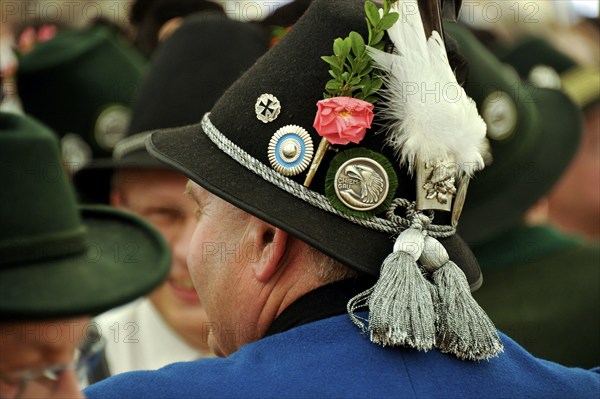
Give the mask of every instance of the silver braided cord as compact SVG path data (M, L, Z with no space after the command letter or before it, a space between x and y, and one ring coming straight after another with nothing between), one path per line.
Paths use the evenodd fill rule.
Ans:
M434 238L445 238L455 234L456 230L455 227L448 225L436 225L431 223L433 220L433 213L431 210L428 215L416 209L416 203L402 198L397 198L392 201L391 207L386 212L386 218L391 221L400 225L405 229L412 227L412 225L416 223L420 226L420 230L426 231L428 235ZM406 209L406 218L396 215L395 211L398 206Z
M319 194L280 174L253 157L222 134L212 123L209 118L210 113L206 113L203 118L201 124L203 130L210 140L222 151L252 172L262 177L263 179L313 206L343 218L361 226L393 235L410 226L411 220L393 214L393 210L398 206L409 208L411 202L404 199L395 199L393 205L387 215L388 219L373 217L366 219L347 215L335 209L324 195ZM431 225L428 230L432 237L447 237L455 233L455 229L451 226Z

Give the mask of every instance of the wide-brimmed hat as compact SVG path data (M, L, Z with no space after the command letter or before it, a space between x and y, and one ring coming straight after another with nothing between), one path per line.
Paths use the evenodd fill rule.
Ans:
M353 29L366 36L363 6L357 1L314 1L310 8L281 42L267 53L230 88L219 100L203 123L153 134L147 148L153 156L182 172L205 188L240 208L285 230L336 259L360 271L377 276L383 260L391 250L397 230L379 218L370 223L361 218L357 221L348 219L330 210L331 206L325 196L325 183L328 166L320 166L309 189L302 189L300 194L264 179L259 170L253 171L246 167L247 159L242 152L231 155L219 147L207 136L217 129L244 152L259 161L261 165L280 180L302 185L305 174L285 177L274 171L270 164L268 150L269 144L277 131L285 126L296 125L306 130L316 148L320 138L312 127L315 116L316 104L322 97L324 86L330 78L327 65L320 57L330 53L334 39L345 36ZM454 236L443 241L456 259L464 259L462 264L471 284L478 284L481 276L477 263L468 248L459 237ZM278 115L272 122L266 123L257 118L256 104L269 94L276 98ZM358 145L351 144L344 148L363 147L376 150L391 160L395 159L393 150L384 145L382 134L370 134ZM400 180L395 197L415 199L415 184L411 177L394 162L394 169ZM335 153L329 150L322 164L329 165ZM439 213L434 221L443 224L444 213Z
M406 98L394 88L410 84L419 88L419 78L436 85L435 75L422 76L421 71L438 64L442 76L460 92L439 33L432 34L432 26L417 28L439 15L438 2L385 2L380 12L374 3L355 0L315 0L293 28L225 93L199 124L155 132L146 140L148 151L209 191L245 211L284 230L354 270L380 278L374 288L352 299L348 305L350 314L363 305L369 305L371 340L384 345L409 345L423 350L434 346L465 359L483 359L497 354L501 346L491 323L467 292L481 285L481 273L475 257L452 227L460 213L468 166L481 167L485 125L470 99L465 96L458 103L422 101L420 96ZM422 19L419 9L421 5L435 8ZM455 125L441 133L440 121L452 121ZM404 62L416 76L402 78ZM453 300L458 292L460 305L433 305ZM387 123L397 116L413 124L406 128L402 121ZM385 31L395 33L391 42L384 38ZM479 309L468 315L458 309ZM428 53L428 46L438 49L434 54ZM368 328L353 315L360 328ZM456 162L443 163L447 156ZM382 72L372 75L375 66ZM431 44L424 44L431 33Z
M562 92L524 83L513 69L503 64L492 54L464 27L454 24L446 24L446 31L457 40L460 52L469 60L469 77L465 88L468 94L475 100L482 115L487 124L487 135L490 145L486 168L471 181L468 196L458 228L461 235L470 243L484 242L521 222L528 209L547 193L558 180L577 150L582 129L581 115L576 105Z
M142 82L134 105L131 123L126 137L117 144L112 159L95 160L77 172L74 177L74 183L83 200L87 202L108 203L111 176L116 169L165 169L169 167L148 154L144 146L145 132L155 129L174 127L197 123L229 86L267 50L268 40L266 31L257 26L231 20L222 14L214 12L202 12L187 17L181 27L156 50L147 75Z
M83 29L59 31L53 39L37 44L31 52L19 56L19 64L16 76L18 93L25 111L47 125L60 136L64 160L74 171L94 158L110 156L115 145L126 133L130 118L132 100L145 69L146 61L140 53L122 40L107 27L93 26Z
M159 233L138 217L106 207L79 208L60 159L58 141L53 132L33 119L15 114L0 113L0 158L2 162L0 173L3 188L0 194L0 319L42 319L61 318L79 315L93 315L130 301L151 291L165 279L169 271L171 257L168 246Z

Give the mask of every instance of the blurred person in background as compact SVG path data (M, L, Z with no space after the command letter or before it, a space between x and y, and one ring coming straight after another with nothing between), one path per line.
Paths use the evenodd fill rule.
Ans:
M584 117L584 130L580 146L574 158L564 174L548 194L542 208L545 220L561 231L583 237L600 244L600 67L598 63L587 63L577 62L568 55L560 51L550 43L538 38L529 38L522 41L516 46L500 55L501 59L514 67L523 78L528 80L537 87L549 87L564 91L582 110ZM581 35L574 34L573 39L585 48L593 47L586 43ZM595 30L595 51L600 46L598 25L596 20ZM591 33L589 41L594 40Z
M220 12L207 11L188 16L180 27L157 50L135 101L131 125L126 137L117 143L112 159L94 161L75 174L74 182L82 198L90 203L106 203L138 214L158 228L173 249L173 261L169 277L165 283L147 297L99 316L96 321L104 329L118 328L119 339L108 339L106 350L107 366L103 375L97 374L95 380L127 371L145 369L155 369L177 361L186 361L213 356L206 343L210 328L203 305L199 300L187 268L188 246L197 217L192 201L183 195L187 177L152 158L146 151L144 142L149 130L179 126L199 121L226 88L236 79L267 49L268 39L265 31L256 26L230 20ZM135 325L135 341L126 338L128 333L133 333Z
M582 109L584 117L584 132L578 151L561 178L540 202L535 215L536 221L552 225L559 230L566 233L579 236L597 243L600 242L600 69L598 65L598 54L600 46L600 32L597 25L583 20L570 30L564 28L560 31L569 39L569 53L562 51L554 44L546 40L535 36L521 37L513 44L502 43L493 31L476 31L484 42L501 60L515 69L522 79L528 82L526 89L533 93L537 87L562 90ZM562 44L563 38L556 44Z
M27 398L83 398L80 390L87 382L86 373L98 360L102 341L88 322L93 315L132 300L149 292L162 282L168 273L171 252L161 235L139 218L107 207L78 207L74 192L63 169L57 137L46 127L29 117L0 112L0 179L4 188L0 191L0 397L4 399ZM127 256L121 252L129 248L135 249Z
M556 88L541 87L531 82L523 82L512 66L504 65L464 28L449 24L447 32L458 41L459 49L469 62L469 76L466 89L474 98L487 125L487 138L491 147L486 159L487 167L469 184L469 193L458 229L472 247L485 274L485 283L474 296L500 329L508 332L521 344L536 356L570 366L592 367L600 363L600 319L592 316L598 313L600 301L600 248L576 238L564 235L551 228L544 208L545 198L562 176L578 150L583 129L581 111L571 98ZM514 59L544 64L550 61L538 56L544 52L530 48Z

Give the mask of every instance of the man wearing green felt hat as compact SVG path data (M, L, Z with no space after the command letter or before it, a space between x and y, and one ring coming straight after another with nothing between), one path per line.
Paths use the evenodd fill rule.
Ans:
M468 247L455 232L468 179L483 166L485 123L453 74L460 59L451 45L446 48L441 22L440 1L384 1L380 10L374 3L357 0L315 0L291 30L226 91L199 124L153 132L145 142L151 155L189 176L188 192L199 212L188 255L188 268L211 323L209 343L222 358L175 364L156 371L118 375L87 388L90 398L155 397L464 397L595 397L600 386L600 375L535 359L495 327L470 294L482 284L479 267Z
M132 300L152 290L166 277L170 260L170 252L166 243L159 234L141 219L106 207L78 207L60 158L58 140L50 130L31 118L13 114L0 113L0 178L3 188L0 194L0 398L24 398L37 397L54 398L81 397L77 380L84 382L87 369L96 359L92 356L100 343L92 325L88 326L89 317Z
M59 134L64 161L70 174L82 167L93 158L110 156L117 141L124 137L128 127L133 97L146 66L143 56L109 29L101 26L91 26L86 28L60 31L50 40L36 45L32 51L19 56L16 78L18 94L25 112L37 118Z
M580 111L571 98L559 91L560 77L546 65L554 58L559 71L567 56L538 57L540 65L529 83L524 83L510 66L503 65L464 28L453 25L446 30L458 40L460 50L470 62L470 73L466 91L475 99L487 123L487 132L490 148L487 167L471 184L459 231L470 243L486 275L485 284L475 297L499 328L505 331L536 356L570 366L591 367L600 363L600 346L596 337L600 334L600 320L590 316L597 313L600 300L600 248L562 234L548 226L544 198L561 177L577 151L582 128ZM532 53L532 48L511 59L522 64L536 65L534 59L523 59L523 55ZM553 81L553 88L547 87Z

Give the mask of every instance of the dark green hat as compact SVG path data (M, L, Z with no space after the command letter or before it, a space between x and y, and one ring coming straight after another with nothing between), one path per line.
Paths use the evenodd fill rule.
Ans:
M459 225L459 233L470 243L483 242L521 222L527 210L548 192L564 171L577 150L582 127L581 114L575 104L562 92L523 83L513 69L504 65L492 54L463 26L449 23L445 25L446 32L458 41L460 51L469 61L469 72L466 91L476 102L480 112L487 124L487 135L490 145L486 168L471 181L468 196Z
M498 54L500 60L514 67L521 77L539 87L563 90L580 108L585 108L600 100L600 67L581 66L568 56L557 49L548 42L540 38L527 38L509 50Z
M36 320L95 314L128 302L151 291L166 278L170 267L170 251L162 236L138 217L105 207L78 208L73 190L69 183L60 158L58 139L49 129L30 118L14 114L0 113L0 178L3 188L0 194L0 318Z
M117 169L133 168L144 169L161 169L170 168L149 155L144 146L145 131L180 126L198 122L226 89L268 49L268 39L266 31L257 26L232 20L218 12L202 12L187 17L181 27L161 45L154 55L146 77L142 81L133 109L132 119L126 137L117 143L112 159L93 161L74 174L74 184L85 202L108 203L109 199L111 174Z
M110 156L116 142L124 136L129 123L131 103L145 68L146 61L136 50L121 40L109 28L97 26L79 30L60 31L53 39L39 44L30 52L20 57L16 78L18 91L25 112L37 118L60 135L64 161L76 169L94 157Z

